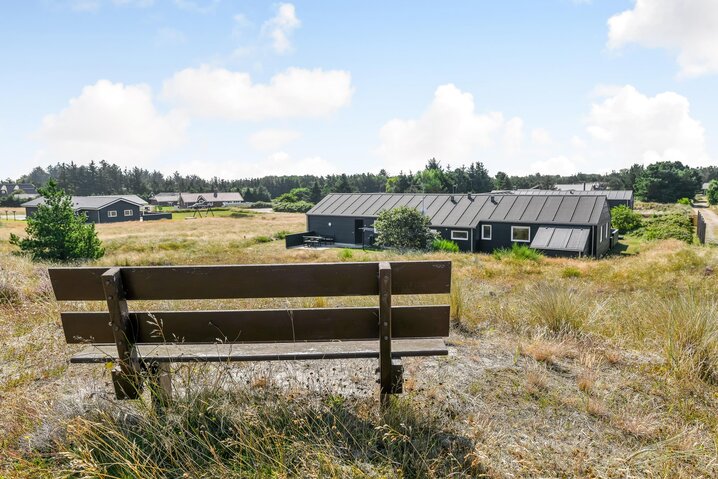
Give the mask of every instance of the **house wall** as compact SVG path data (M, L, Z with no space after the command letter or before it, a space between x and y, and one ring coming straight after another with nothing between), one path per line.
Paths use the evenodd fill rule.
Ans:
M98 210L92 211L87 211L89 221L100 223L109 223L129 221L139 221L140 217L140 206L121 200ZM124 210L132 210L133 212L132 216L126 217L124 215ZM117 217L108 217L108 211L117 211Z
M363 220L365 228L373 225L375 218L367 217L347 217L327 216L307 215L307 230L316 232L318 235L327 236L334 236L336 243L359 244L355 240L355 220ZM363 235L365 244L371 244L373 233L364 231Z

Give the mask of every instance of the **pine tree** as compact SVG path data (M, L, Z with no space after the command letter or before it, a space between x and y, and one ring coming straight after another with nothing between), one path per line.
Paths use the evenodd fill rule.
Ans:
M10 243L19 247L21 251L28 253L36 260L65 261L76 259L96 259L104 255L104 250L98 237L93 223L87 223L87 218L85 214L76 215L72 207L72 198L58 187L54 181L50 180L45 187L38 189L39 193L44 197L44 203L39 205L36 212L31 216L27 218L26 238L21 238L14 234L10 234Z

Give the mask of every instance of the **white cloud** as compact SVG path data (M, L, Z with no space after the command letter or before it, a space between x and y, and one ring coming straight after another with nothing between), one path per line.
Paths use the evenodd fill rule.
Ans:
M546 129L540 128L536 128L531 131L531 138L534 144L542 146L547 146L552 145L553 141L550 134Z
M428 158L435 157L445 164L458 165L474 160L473 155L480 149L493 148L503 133L504 147L507 139L514 151L521 140L520 127L524 124L518 118L507 121L501 113L496 112L476 114L473 96L460 90L452 83L437 87L433 100L426 111L416 119L391 119L380 130L381 143L376 152L385 159L387 167L394 172L422 169Z
M163 115L156 110L149 87L142 85L125 85L101 79L93 85L86 86L79 96L70 100L68 107L58 113L46 115L36 136L43 145L37 159L44 162L71 161L78 163L87 163L92 160L98 161L102 159L125 166L142 166L181 144L184 139L188 122L184 116L176 112Z
M538 173L552 175L571 175L577 173L581 170L580 165L584 163L581 159L576 157L570 158L566 156L560 155L549 158L548 160L536 161L531 164L529 168L529 173Z
M70 0L69 5L72 10L80 12L94 12L98 11L104 2L101 0ZM154 0L111 0L109 3L119 7L128 6L142 8L146 8L154 5Z
M262 28L262 32L272 40L272 46L276 53L283 54L290 52L292 48L290 37L295 30L301 26L301 22L297 16L294 5L290 3L280 3L277 9L276 15L265 23Z
M504 130L503 141L503 145L508 154L516 154L521 151L523 140L523 119L516 117L507 121Z
M637 90L629 85L614 90L612 94L603 98L601 102L593 104L587 120L587 130L598 148L607 148L613 160L623 166L638 162L648 163L661 160L680 161L693 166L709 165L710 159L706 150L704 127L690 115L690 107L688 99L674 92L664 92L650 98Z
M177 166L178 171L183 174L196 174L200 171L203 177L209 177L216 176L229 179L258 177L270 175L297 175L312 174L320 176L330 174L337 173L337 169L332 164L318 156L297 159L282 150L272 154L260 161L247 162L237 161L192 161L183 163Z
M248 141L252 148L259 151L264 151L279 150L288 143L297 139L301 136L299 132L293 130L275 129L266 129L255 132L249 136Z
M678 52L677 60L681 68L681 74L687 76L697 76L703 74L718 72L718 0L636 0L634 7L608 19L609 33L608 44L610 48L619 48L627 44L634 43L650 48L662 48Z
M253 84L249 74L241 72L234 72L220 68L213 68L205 65L198 68L189 68L176 73L173 77L163 83L162 97L198 116L240 120L262 120L276 118L303 117L319 117L326 116L345 106L349 105L353 92L350 73L345 71L331 70L291 68L272 77L268 84Z

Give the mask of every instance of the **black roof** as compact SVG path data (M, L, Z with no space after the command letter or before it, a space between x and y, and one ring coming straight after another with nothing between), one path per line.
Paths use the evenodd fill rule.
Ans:
M334 193L328 195L307 212L308 216L377 217L381 211L402 206L407 206L424 212L431 220L432 226L447 227L472 228L483 222L497 222L592 225L601 223L604 212L608 210L606 197L602 195L558 195L504 194L433 194L411 193L402 194L384 193Z

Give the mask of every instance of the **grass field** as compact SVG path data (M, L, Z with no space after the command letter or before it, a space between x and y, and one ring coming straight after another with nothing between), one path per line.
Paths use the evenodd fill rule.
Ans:
M667 241L652 243L629 240L626 252L601 260L554 259L522 260L478 254L407 254L354 250L286 250L279 233L304 231L305 217L299 214L262 213L186 220L107 224L96 227L108 252L98 265L218 264L448 258L453 261L453 282L450 300L453 319L449 357L405 360L407 393L381 414L372 360L176 368L177 402L161 417L142 403L113 401L108 371L101 366L67 366L67 358L78 348L65 343L43 265L11 254L8 233L22 234L23 222L0 223L0 477L96 477L101 478L164 477L717 477L718 468L718 249ZM368 304L368 298L255 301L254 306ZM232 302L198 302L190 307L226 307Z

